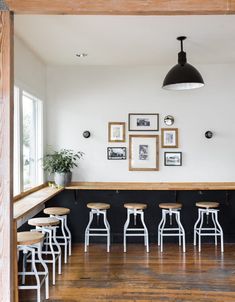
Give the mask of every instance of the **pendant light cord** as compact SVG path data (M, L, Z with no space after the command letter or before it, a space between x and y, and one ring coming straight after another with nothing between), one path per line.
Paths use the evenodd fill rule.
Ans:
M180 40L181 46L181 52L183 52L183 40L182 39Z

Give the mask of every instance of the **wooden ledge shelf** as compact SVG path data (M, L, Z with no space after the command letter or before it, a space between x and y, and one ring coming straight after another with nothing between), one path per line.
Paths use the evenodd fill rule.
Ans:
M166 190L182 191L187 190L191 191L204 190L235 190L235 182L163 182L157 183L135 182L73 182L68 186L64 188L67 190L124 190L131 190L136 191L140 190L155 191ZM63 188L58 189L53 187L45 187L24 197L14 202L13 209L13 218L17 223L18 227L22 225L25 221L34 216L42 210L45 206L45 202L47 201L65 189Z
M235 190L235 182L158 182L154 183L138 182L73 182L64 189L71 190L175 190L179 191L188 190L200 190Z
M14 220L18 220L22 218L36 210L42 206L47 201L59 193L64 190L63 188L59 189L51 187L45 187L22 198L15 202L14 201L13 210L13 216Z

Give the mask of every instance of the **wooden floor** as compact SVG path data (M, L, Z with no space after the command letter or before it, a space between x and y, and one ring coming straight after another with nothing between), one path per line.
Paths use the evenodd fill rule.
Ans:
M215 248L212 244L203 244L202 251L200 255L192 245L188 245L186 254L183 254L176 244L164 244L165 251L161 254L158 248L155 244L151 245L149 254L146 253L143 246L139 244L129 244L127 253L123 254L123 246L119 244L113 244L111 248L111 252L107 255L104 245L100 244L91 245L88 253L83 253L83 245L73 245L73 253L69 260L69 264L63 266L62 276L57 276L56 286L50 286L50 297L49 301L57 302L61 301L66 302L84 301L89 302L102 301L136 301L140 302L149 301L205 301L210 302L235 301L235 244L229 244L225 245L225 254L221 255L219 247ZM36 301L35 291L21 291L20 296L20 301Z

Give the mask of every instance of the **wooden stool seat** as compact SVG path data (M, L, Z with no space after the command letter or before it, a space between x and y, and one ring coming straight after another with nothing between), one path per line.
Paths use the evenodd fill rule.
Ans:
M93 209L101 210L105 210L110 208L110 205L106 203L88 203L87 206L88 208Z
M147 208L147 205L142 203L126 203L125 202L124 207L128 209L143 210Z
M38 243L42 241L45 235L39 232L33 232L27 231L25 232L18 232L17 235L17 245L30 245Z
M58 216L67 215L70 213L70 209L69 208L59 207L48 207L50 208L45 208L43 212L45 213L45 214Z
M182 208L182 204L180 203L160 203L159 206L159 208L164 209L180 209Z
M208 208L206 209L213 208L217 208L219 207L219 203L217 202L213 202L201 201L203 202L198 202L197 201L196 206L202 208Z
M46 226L55 226L60 224L60 222L57 218L49 217L41 217L39 218L33 218L28 221L28 224L32 226L37 226L41 227Z

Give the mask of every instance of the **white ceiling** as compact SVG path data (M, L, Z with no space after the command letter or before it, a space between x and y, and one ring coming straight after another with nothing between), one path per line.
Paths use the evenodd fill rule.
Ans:
M179 49L179 42L176 41L176 37L180 35L186 35L188 38L185 43L185 48L188 57L188 61L193 64L235 63L235 16L231 15L223 16L65 16L15 15L15 32L26 44L48 64L59 65L133 65L174 64L177 59L177 53ZM88 53L88 56L84 58L76 58L75 53Z

